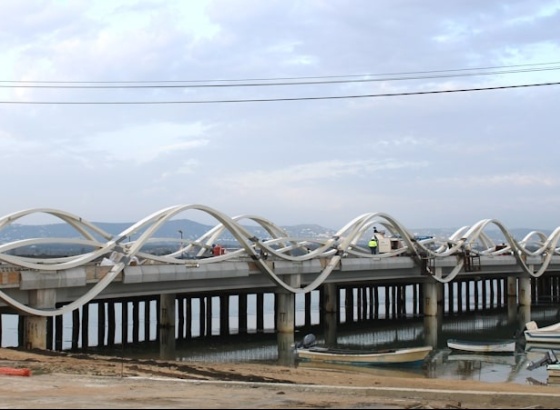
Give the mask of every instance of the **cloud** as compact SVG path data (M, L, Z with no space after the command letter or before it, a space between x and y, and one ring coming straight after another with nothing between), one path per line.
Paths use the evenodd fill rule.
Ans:
M5 176L4 214L32 206L55 206L94 220L134 220L175 203L203 203L229 214L260 214L280 224L315 223L339 227L363 212L385 211L414 226L457 226L499 209L497 217L519 226L556 226L557 154L559 147L556 130L560 34L558 2L425 1L398 0L384 1L356 0L350 8L346 1L257 1L249 0L68 2L4 0L0 4L0 13L7 17L0 28L0 126L1 170ZM421 92L479 89L479 91L417 94ZM399 94L389 97L364 97L376 94ZM540 87L521 87L533 83L549 83Z

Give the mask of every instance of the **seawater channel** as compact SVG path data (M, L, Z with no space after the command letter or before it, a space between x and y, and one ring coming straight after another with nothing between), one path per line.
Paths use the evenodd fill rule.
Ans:
M442 315L437 320L437 344L422 366L361 367L355 366L329 365L329 367L386 376L472 380L491 383L502 382L542 385L550 385L552 389L560 387L549 382L545 365L529 371L528 364L540 360L550 349L560 358L560 344L551 346L526 343L522 331L527 320L535 320L539 326L546 326L560 321L560 307L557 303L541 304L530 307L530 317L519 315L512 319L511 311L504 307ZM265 295L265 303L265 328L263 332L244 334L236 334L237 317L234 302L230 323L230 336L219 336L218 309L213 309L214 314L212 336L199 337L195 332L190 339L176 339L175 360L189 362L253 362L265 366L280 365L277 336L274 327L273 295ZM423 317L385 318L381 312L379 318L358 322L337 324L336 341L338 347L361 349L382 349L426 345L426 323ZM157 338L156 316L149 319L151 340L133 344L120 342L119 330L122 322L117 315L116 322L118 345L97 347L97 320L91 320L89 333L90 337L88 352L119 357L147 359L161 359ZM451 351L447 346L447 340L452 338L473 340L516 339L516 351L512 354L473 354ZM311 312L312 325L303 330L298 324L304 323L304 300L298 296L296 300L296 327L295 342L300 341L307 333L314 333L319 344L325 341L320 324L318 306ZM18 320L16 315L2 314L2 347L18 347ZM65 320L63 349L71 352L71 320ZM255 326L256 316L250 312L248 327ZM295 366L315 367L313 363L295 362ZM193 304L193 318L197 317L197 305ZM96 309L90 309L90 316L95 319ZM340 317L345 318L345 311L340 311ZM193 322L193 330L198 328ZM318 295L314 303L318 303Z

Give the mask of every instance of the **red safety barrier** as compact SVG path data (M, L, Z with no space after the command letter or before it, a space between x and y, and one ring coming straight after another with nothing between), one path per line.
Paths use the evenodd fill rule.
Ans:
M27 368L20 368L4 367L0 367L0 375L22 376L27 376L25 377L31 376L31 370Z

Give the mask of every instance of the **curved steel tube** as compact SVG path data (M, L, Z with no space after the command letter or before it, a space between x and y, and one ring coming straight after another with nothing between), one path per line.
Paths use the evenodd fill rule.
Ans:
M29 307L0 291L0 299L24 313L40 316L54 316L67 313L86 304L102 292L125 267L132 258L136 257L160 263L181 264L194 267L248 256L255 260L261 271L269 276L272 281L287 291L297 294L310 292L322 284L341 260L347 257L370 258L385 258L405 254L411 255L418 261L427 258L439 259L468 250L474 254L489 256L513 254L524 271L534 277L539 277L546 271L553 255L559 255L560 226L547 237L543 232L533 231L517 242L502 223L494 219L485 219L459 229L447 239L430 238L419 240L394 218L387 214L380 212L362 214L349 222L328 239L290 237L283 229L265 218L254 215L240 215L232 218L208 206L197 204L173 206L157 211L134 224L114 237L82 218L64 211L47 208L39 208L20 211L0 218L0 230L27 216L38 213L46 213L60 219L76 230L78 238L35 238L16 241L0 245L0 262L29 269L51 272L76 268L103 258L111 259L113 263L111 270L91 289L75 301L58 309L44 310ZM144 246L155 239L156 232L166 223L180 214L191 210L204 212L217 220L218 224L196 240L181 241L181 248L166 255L154 255L141 251ZM330 258L325 267L311 283L302 288L296 288L285 283L261 256L264 251L278 259L297 262L318 258ZM50 243L71 244L92 247L92 251L74 256L55 258L36 258L17 256L8 253L23 246L42 245ZM391 236L398 236L402 246L387 253L371 255L369 250L359 245L361 239L370 236L373 225L383 226ZM239 248L225 254L199 259L227 231L239 243ZM496 226L502 233L508 245L498 249L485 231L492 225ZM240 223L246 220L258 224L271 237L264 239L255 237ZM458 257L456 266L445 278L432 273L432 277L439 282L447 283L454 279L463 267L463 260ZM535 271L525 263L528 256L543 256L543 262L539 270ZM184 252L194 254L197 259L180 259ZM130 238L140 232L139 237L131 243ZM307 245L313 245L313 249L308 251Z

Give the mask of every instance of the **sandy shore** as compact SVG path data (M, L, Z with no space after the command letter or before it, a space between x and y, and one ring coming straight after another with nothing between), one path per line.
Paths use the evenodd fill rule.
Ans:
M451 408L560 408L560 387L524 385L509 383L493 384L469 381L390 376L336 369L319 369L306 366L288 367L241 363L208 364L153 360L141 360L81 354L72 354L43 351L28 351L2 348L0 352L0 367L30 369L31 377L0 375L0 408L229 408Z

